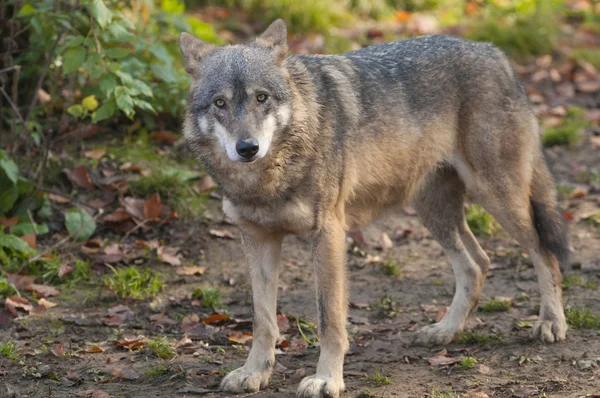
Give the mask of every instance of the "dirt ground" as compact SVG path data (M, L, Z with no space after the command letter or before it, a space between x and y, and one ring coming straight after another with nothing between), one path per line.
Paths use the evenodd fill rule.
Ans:
M414 330L434 321L439 308L450 304L454 287L452 272L440 246L432 239L416 217L407 211L391 215L363 231L366 243L358 250L349 245L350 308L349 313L350 349L345 361L346 397L423 397L450 391L465 397L579 397L600 395L600 332L596 330L570 330L567 341L548 346L528 339L527 323L534 320L540 300L533 268L517 245L504 235L491 239L479 238L493 262L480 302L499 296L512 298L514 304L508 312L486 313L479 311L470 326L487 336L494 336L498 339L484 344L456 344L432 348L412 347L407 343ZM13 340L24 350L19 361L0 360L0 397L60 397L91 396L91 390L100 390L115 397L144 397L227 396L215 390L224 374L244 363L249 343L240 344L240 332L252 332L249 275L236 228L223 222L218 200L211 200L204 222L179 222L148 231L146 239L157 238L181 247L186 258L207 269L203 276L178 276L171 267L150 261L145 264L168 276L164 292L150 302L118 299L101 289L77 288L57 300L61 305L41 315L32 315L9 322L1 321L0 338ZM279 308L291 325L282 325L286 343L279 346L275 370L268 389L247 397L293 397L300 378L314 373L319 350L302 340L294 319L316 320L313 274L307 246L291 236L284 243ZM597 286L573 286L565 292L565 306L590 309L600 315L600 229L578 219L579 213L599 203L600 193L592 188L587 195L564 202L575 219L571 223L573 260L565 275L578 275ZM573 184L574 168L583 166L600 168L600 157L585 143L578 148L546 150L558 183ZM194 305L189 296L196 286L219 286L223 292L230 320L206 326L198 321L206 318L212 311ZM140 336L152 337L162 335L180 343L176 358L163 361L145 350L131 351L115 346L113 341ZM453 365L430 364L428 360L444 348L449 357L474 356L480 365L468 370L459 370ZM399 265L401 273L394 277L385 274L382 265L366 261L374 255ZM128 307L123 325L110 324L109 310L120 304ZM393 239L393 248L384 251L377 248L383 231ZM144 376L144 371L158 364L167 366L166 375ZM235 239L218 239L207 232L213 229L233 232ZM379 386L370 376L377 372L388 377L389 384ZM391 299L394 308L381 309L381 298ZM62 344L63 353L53 353L57 344ZM125 370L136 371L129 378ZM186 334L191 340L181 342Z

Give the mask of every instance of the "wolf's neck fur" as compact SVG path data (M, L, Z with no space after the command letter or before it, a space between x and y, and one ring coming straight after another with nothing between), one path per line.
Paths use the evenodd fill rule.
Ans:
M304 64L292 55L283 61L282 66L292 92L292 105L290 125L276 137L271 146L270 153L264 158L254 163L244 164L231 162L226 155L218 155L211 151L202 151L203 144L195 145L198 157L221 188L225 196L234 204L273 205L290 197L310 182L311 169L316 152L314 134L318 133L320 122L320 107L314 82Z

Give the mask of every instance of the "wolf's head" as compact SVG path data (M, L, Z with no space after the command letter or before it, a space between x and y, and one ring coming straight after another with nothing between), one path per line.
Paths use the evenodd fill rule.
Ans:
M250 44L219 47L206 43L186 33L180 35L180 46L184 57L186 70L194 79L188 101L188 110L185 133L188 140L195 140L217 147L210 150L223 151L232 162L252 162L266 156L273 141L290 123L292 94L282 64L287 55L287 31L285 23L281 20L275 20L263 34Z

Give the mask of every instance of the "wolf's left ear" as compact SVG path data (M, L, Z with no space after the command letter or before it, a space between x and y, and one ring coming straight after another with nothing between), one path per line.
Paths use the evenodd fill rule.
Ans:
M184 57L185 71L193 76L199 76L201 60L209 54L215 49L214 45L205 42L185 32L181 32L179 39L180 48Z
M287 37L287 28L285 22L281 19L277 19L256 39L256 43L264 47L272 49L278 62L282 61L286 58L288 50Z

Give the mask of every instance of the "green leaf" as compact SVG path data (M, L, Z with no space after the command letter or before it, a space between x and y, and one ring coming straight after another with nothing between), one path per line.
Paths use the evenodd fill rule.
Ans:
M96 20L99 25L104 29L110 22L112 18L112 13L106 6L102 0L93 0L90 6L90 12Z
M16 236L10 234L6 234L0 231L0 247L10 249L14 251L18 252L22 254L28 254L33 252L33 251L26 242L22 240Z
M117 63L113 62L111 62L108 67L108 70L113 73L115 73L121 69L121 65Z
M44 195L43 198L42 206L40 208L37 212L37 217L38 217L45 220L46 219L50 218L52 215L52 210L51 205L49 199L47 195Z
M19 170L17 164L8 156L4 150L0 150L0 170L2 170L6 176L13 184L17 182Z
M115 89L115 94L116 104L119 109L124 112L127 116L131 118L135 113L133 109L134 106L132 97L130 95L123 86L120 86Z
M133 80L132 76L128 73L118 70L114 72L118 77L119 77L123 84L127 85L131 85L133 81Z
M69 47L76 47L82 45L82 42L83 44L85 38L83 36L79 35L74 37L66 43L66 46Z
M34 7L33 7L29 4L25 4L18 13L17 16L21 17L22 16L27 16L31 14L36 11Z
M155 76L167 83L172 83L176 81L175 69L166 65L155 63L151 65L151 69Z
M150 111L148 112L156 113L156 111L152 105L148 102L137 98L133 98L134 105L139 108L143 110Z
M100 78L99 85L100 89L104 95L108 96L113 89L117 86L117 81L114 75L110 74L105 74Z
M80 46L72 48L66 51L63 57L64 58L63 65L63 72L66 74L76 71L83 63L85 59L86 53L86 49Z
M3 187L0 191L0 214L6 214L10 210L11 210L18 198L18 189L16 185L11 185L13 186Z
M96 229L96 224L92 217L84 210L79 208L71 208L65 215L65 224L71 238L78 242L84 241L90 238Z
M86 97L82 100L82 104L85 109L90 112L95 110L98 106L98 102L95 97L94 95L91 95Z
M113 23L110 25L108 30L114 39L119 42L125 42L130 41L136 38L136 36L129 32L122 22L121 20L119 23Z
M10 228L11 234L18 236L31 235L29 234L43 235L48 233L49 231L48 227L46 223L40 224L34 223L36 224L28 223L20 223Z
M90 79L94 80L102 76L105 71L105 68L96 66L93 66L91 69L90 75ZM88 58L88 64L94 65L93 64Z
M185 11L185 4L179 0L161 0L161 9L166 12L169 13L179 14Z
M112 99L106 101L99 107L97 111L92 114L92 122L95 123L108 118L112 116L116 109L114 100Z
M153 97L152 89L145 83L143 81L136 79L134 79L131 84L131 87L135 89L140 93L144 95L144 96Z
M84 109L82 105L78 104L74 105L73 105L68 108L67 109L67 113L77 118L81 117L84 113Z
M130 53L129 49L123 48L110 48L105 51L105 52L107 56L113 59L120 59L125 57L129 55Z

